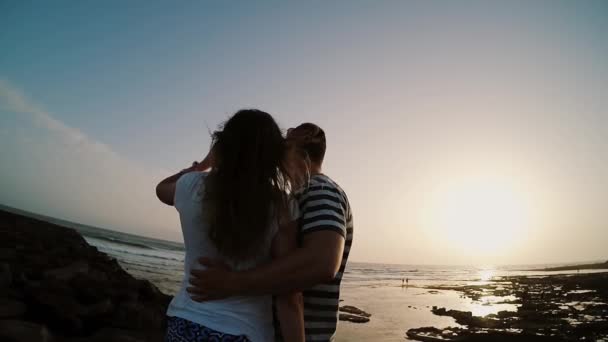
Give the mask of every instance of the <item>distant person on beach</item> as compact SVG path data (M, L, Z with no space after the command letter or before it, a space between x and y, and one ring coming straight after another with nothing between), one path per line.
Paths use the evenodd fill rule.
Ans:
M179 213L186 251L185 258L185 274L201 266L196 261L201 257L212 258L234 270L243 271L258 267L273 259L283 257L297 246L297 231L298 205L289 197L289 187L297 182L289 157L290 149L274 119L267 113L256 110L242 110L233 115L224 125L223 129L214 133L211 152L203 161L161 181L156 188L157 196L163 203L174 206ZM171 302L167 310L168 324L165 342L210 341L268 342L274 340L273 311L273 298L269 295L243 295L202 303L192 301L187 293L188 277L184 277L181 288ZM275 297L275 308L282 333L288 341L304 342L303 307L301 293L294 290L283 291ZM210 172L200 172L210 166L214 166Z
M270 263L248 271L234 272L218 266L217 261L206 259L200 261L209 268L201 271L197 270L192 271L190 281L193 287L188 290L195 301L204 301L232 296L278 294L302 290L304 298L306 341L316 341L321 342L334 340L338 319L340 285L349 254L353 235L353 219L351 209L345 192L329 177L321 172L326 150L326 140L324 131L315 124L306 123L287 131L287 139L305 152L310 163L311 178L308 185L295 193L301 214L298 233L299 247L285 257L274 260ZM284 341L291 341L287 336L283 336Z

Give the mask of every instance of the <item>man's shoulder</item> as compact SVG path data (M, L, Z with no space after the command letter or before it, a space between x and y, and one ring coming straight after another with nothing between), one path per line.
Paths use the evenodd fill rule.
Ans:
M309 186L309 191L313 191L316 189L325 189L336 190L340 192L340 193L344 193L344 191L337 182L328 176L324 174L318 174L311 177L311 180Z
M296 193L296 198L301 204L306 202L309 200L316 200L323 199L327 201L333 201L341 205L345 209L350 207L348 199L344 191L335 181L325 174L317 174L312 176L308 185Z

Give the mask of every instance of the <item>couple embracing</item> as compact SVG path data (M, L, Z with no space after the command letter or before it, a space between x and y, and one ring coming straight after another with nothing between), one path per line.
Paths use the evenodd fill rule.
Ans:
M258 110L241 110L226 121L219 131L214 132L211 150L203 161L161 181L156 188L157 196L163 203L174 206L179 213L186 251L184 277L181 287L168 307L167 342L212 341L269 342L329 341L334 340L338 319L340 285L352 242L353 228L352 214L346 194L339 186L321 171L326 148L325 132L315 124L306 123L288 130L285 138L271 115Z

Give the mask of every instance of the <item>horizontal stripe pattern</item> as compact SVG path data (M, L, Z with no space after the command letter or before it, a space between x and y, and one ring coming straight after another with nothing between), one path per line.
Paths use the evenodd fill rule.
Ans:
M320 231L334 231L346 239L340 268L333 280L313 287L303 292L306 341L316 341L321 342L332 341L335 335L338 319L340 288L342 277L346 266L352 243L353 235L353 219L349 203L346 195L342 189L326 175L314 175L307 189L296 194L300 211L300 236Z

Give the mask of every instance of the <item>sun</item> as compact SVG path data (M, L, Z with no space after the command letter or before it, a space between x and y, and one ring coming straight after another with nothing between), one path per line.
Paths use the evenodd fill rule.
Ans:
M451 247L475 254L501 254L512 247L524 238L525 233L531 224L531 217L528 202L524 192L519 189L507 180L502 179L476 178L451 184L435 191L429 209L426 214L426 221L433 234L440 237Z

